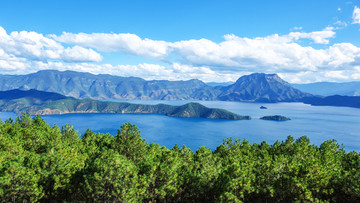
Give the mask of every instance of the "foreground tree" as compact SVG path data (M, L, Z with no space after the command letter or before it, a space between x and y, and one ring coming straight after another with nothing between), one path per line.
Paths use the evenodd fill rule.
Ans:
M137 127L129 123L123 125L114 138L109 134L97 133L87 130L81 138L71 125L66 125L60 129L56 126L50 127L44 120L37 116L32 118L25 114L14 120L10 119L0 123L0 200L6 202L42 202L57 201L80 202L96 201L105 202L265 202L360 202L360 156L358 152L347 152L333 140L325 141L320 146L312 145L307 137L301 137L296 140L290 136L283 142L276 141L272 146L264 142L260 144L251 144L247 141L229 138L213 152L205 147L199 148L195 153L184 145L181 149L176 145L171 150L156 144L149 145L141 137Z
M88 191L88 201L111 202L139 202L143 197L145 191L137 174L137 170L135 165L125 157L119 154L112 150L105 150L99 157L95 159L91 166L90 165L88 171L93 171L90 173L84 174L85 185L84 189Z

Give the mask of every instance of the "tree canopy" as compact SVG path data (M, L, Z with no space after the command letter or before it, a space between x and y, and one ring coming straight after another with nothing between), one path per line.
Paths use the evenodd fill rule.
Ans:
M307 137L294 138L290 136L283 142L278 141L271 145L265 142L252 144L247 141L233 138L227 139L213 151L203 146L194 152L185 146L180 147L176 145L171 149L153 143L149 144L141 137L139 129L134 124L126 123L122 125L114 137L109 134L95 133L88 129L81 137L71 125L66 125L60 128L56 125L52 127L39 116L32 117L24 114L17 118L0 123L0 199L5 202L18 202L22 201L39 202L57 201L134 202L281 202L307 201L312 202L360 202L360 156L358 152L347 152L334 140L325 141L320 146L312 145Z

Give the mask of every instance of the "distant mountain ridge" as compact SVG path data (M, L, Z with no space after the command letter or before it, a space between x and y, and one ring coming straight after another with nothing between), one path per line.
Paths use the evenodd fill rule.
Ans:
M302 98L311 96L311 94L305 93L292 87L290 84L283 80L276 74L253 73L254 74L243 76L238 79L233 85L221 88L221 92L218 96L219 100L230 101L244 101L267 102L287 102L300 101Z
M345 107L360 108L360 96L348 96L335 95L331 96L323 97L316 96L304 98L303 97L302 102L306 104L310 104L314 106L336 106Z
M124 77L108 75L95 75L88 73L69 71L46 70L26 75L0 75L0 91L15 89L20 89L24 90L33 89L50 92L55 92L60 94L77 98L108 99L122 99L131 100L142 99L165 100L211 100L234 101L267 102L287 102L300 101L302 98L311 96L311 94L302 92L294 88L275 74L256 73L249 75L240 77L234 84L226 86L210 86L199 80L176 81L156 80L148 81L140 78L132 77Z
M0 91L0 111L9 111L17 113L26 113L32 115L46 115L72 113L144 113L165 114L163 115L174 117L200 118L219 119L229 119L233 120L246 119L251 119L251 116L241 116L223 109L208 108L198 103L191 102L181 106L175 106L163 104L152 105L134 104L123 102L100 101L89 99L77 99L70 97L66 97L60 94L35 90L29 90L25 91L21 90L10 90L8 91Z
M57 100L69 98L63 95L57 94L59 93L47 92L39 91L32 89L27 91L23 91L18 89L13 89L15 90L4 91L0 91L0 100L11 100L24 98L28 98L39 102L37 103L42 103L46 102L55 101Z
M360 96L360 81L358 82L345 82L341 83L331 82L322 82L303 84L292 84L294 87L302 91L304 91L315 95L328 96L334 95L351 96Z
M26 75L0 75L0 90L2 91L14 89L22 89L24 90L33 89L50 92L55 92L60 94L77 98L110 99L154 99L165 100L188 99L193 99L189 96L199 88L207 85L200 80L178 81L169 81L161 80L147 81L143 79L134 77L125 77L106 75L95 75L88 73L69 71L46 70Z

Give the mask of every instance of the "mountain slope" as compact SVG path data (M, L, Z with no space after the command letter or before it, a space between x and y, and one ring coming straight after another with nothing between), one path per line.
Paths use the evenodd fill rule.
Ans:
M125 102L98 101L90 99L78 99L67 97L57 94L34 90L25 91L19 90L11 90L9 91L0 91L0 111L12 111L18 113L27 113L33 115L46 115L53 114L76 113L147 113L162 114L174 117L193 117L200 118L223 119L231 119L235 120L242 119L250 119L250 116L241 116L225 110L221 109L208 108L198 103L190 103L180 106L175 106L162 104L152 105L133 104Z
M148 81L134 77L123 77L107 75L94 75L89 73L85 73L70 71L64 71L46 70L31 74L25 75L0 75L0 90L21 89L26 90L33 89L50 92L55 92L60 94L77 98L108 99L135 99L172 100L213 100L236 101L275 102L283 101L292 102L311 95L292 88L290 84L284 81L275 74L269 74L257 73L241 77L234 84L226 86L209 86L199 80L177 81L156 80Z
M13 89L22 89L24 90L33 89L50 92L55 92L60 94L77 98L110 99L147 99L170 100L182 100L193 99L189 96L200 88L206 86L206 84L199 80L177 81L171 81L159 80L147 81L140 78L132 77L123 77L107 75L95 75L88 73L69 71L44 70L36 73L25 75L0 75L0 90L3 91Z
M221 92L217 98L224 101L244 101L267 102L289 102L298 101L302 98L311 96L310 94L302 92L294 88L288 83L281 79L278 75L274 74L254 73L254 74L243 76L238 79L234 84L226 87L221 88Z
M39 91L33 89L26 91L19 90L17 89L13 89L15 90L4 91L0 91L0 100L12 100L24 98L27 99L34 101L34 104L37 103L36 100L38 103L42 103L57 100L69 98L68 97L56 93Z
M67 99L68 97L55 93L43 92L35 90L31 90L25 91L15 89L15 90L4 91L0 91L0 109L3 111L9 111L7 110L18 112L22 109L26 107L34 105L45 104L55 101L63 99Z

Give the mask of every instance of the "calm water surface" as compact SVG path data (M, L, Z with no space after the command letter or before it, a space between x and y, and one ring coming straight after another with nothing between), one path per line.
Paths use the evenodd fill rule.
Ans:
M261 143L263 140L272 145L276 140L283 141L289 135L297 138L305 135L310 138L311 143L320 145L323 141L333 139L337 140L339 144L343 144L346 151L360 151L360 109L343 107L318 107L300 103L280 103L272 104L207 101L198 101L208 107L225 109L241 115L247 115L252 116L253 120L217 120L197 118L175 118L162 115L152 114L73 114L42 116L49 124L54 125L62 126L68 123L73 125L75 129L79 131L80 136L86 129L90 129L95 132L109 133L115 135L122 124L126 122L129 122L138 126L141 132L141 136L146 139L149 143L153 142L171 148L176 144L180 146L185 145L195 151L201 146L205 146L213 150L222 143L223 138L236 137L240 139L245 139L253 143ZM282 122L260 120L259 118L263 116L277 114L289 117L293 120ZM174 105L181 105L189 101L153 101L141 100L139 101L126 101L131 103L152 104L164 103ZM10 117L14 118L18 115L8 112L0 112L0 118L3 121ZM266 110L258 109L262 105L269 107Z

